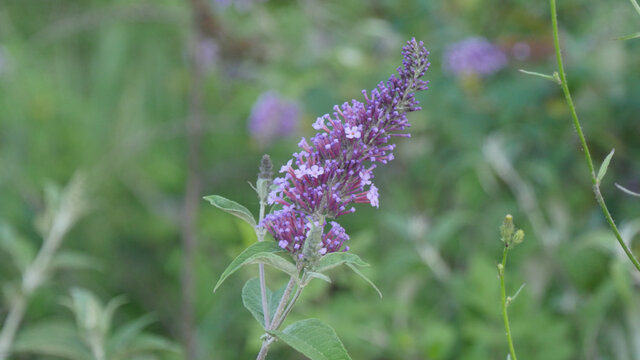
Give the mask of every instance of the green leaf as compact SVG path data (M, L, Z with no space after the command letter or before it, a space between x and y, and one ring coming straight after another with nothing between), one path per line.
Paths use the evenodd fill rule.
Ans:
M213 205L226 212L242 219L249 223L252 227L256 227L256 222L254 217L249 210L245 207L233 201L217 195L204 196L204 199L208 201Z
M163 337L147 333L143 333L136 337L132 344L123 349L118 349L118 352L108 359L115 360L148 359L155 359L156 357L148 356L153 353L164 352L170 352L178 354L182 353L179 345ZM149 357L144 357L145 354Z
M246 282L242 290L242 298L243 304L256 320L265 328L264 321L264 315L262 307L262 301L259 278L255 277ZM271 319L275 313L284 293L286 285L274 292L272 292L267 286L265 289L270 318Z
M244 264L262 264L269 265L297 279L298 274L298 270L295 264L288 260L284 258L273 253L265 252L254 255L249 258Z
M225 269L214 288L214 293L225 279L243 266L248 264L261 263L276 267L288 274L297 277L297 269L295 265L281 257L274 254L275 253L285 251L272 241L264 241L254 243L246 249L232 261L230 265Z
M620 37L618 40L629 40L633 39L640 38L640 32L636 33L635 33Z
M262 299L260 287L260 282L259 278L252 278L246 282L242 290L242 301L244 306L261 325L265 328L264 319L264 314L262 306ZM267 288L265 288L267 300L272 296L271 291Z
M91 353L82 340L77 334L77 330L73 323L58 321L49 321L30 326L20 331L12 347L12 351L16 353L27 353L51 356L72 360L84 360L92 358Z
M333 252L335 253L330 253L322 257L314 268L315 272L324 272L328 270L343 264L348 264L348 263L359 266L368 266L370 265L360 259L360 257L355 254L346 252Z
M345 264L350 268L358 275L362 278L374 288L377 292L381 299L383 297L381 292L373 282L367 277L358 269L353 264L349 263Z
M101 269L100 261L93 257L79 252L64 250L58 252L52 260L51 266L55 269L80 270L97 270Z
M92 331L101 330L102 324L104 308L100 301L93 293L86 289L73 287L70 291L71 299L67 304L74 314L78 325L83 331Z
M321 273L315 272L307 272L308 277L309 275L308 279L306 283L310 282L310 281L312 278L316 278L327 282L330 283L332 282L330 278L326 275Z
M283 296L287 286L287 283L280 288L274 292L272 292L269 297L268 295L269 310L270 318L273 318L273 316L276 312L278 306ZM291 297L291 294L287 300L288 302Z
M536 72L529 71L521 69L519 69L519 72L529 75L540 77L554 82L559 84L561 82L558 76L554 72L554 75L549 75Z
M0 222L0 250L7 252L10 256L13 262L19 270L23 271L28 267L35 257L36 251L30 242L29 242L21 236L9 225L4 222Z
M307 319L295 322L282 331L270 331L270 333L311 359L312 360L349 360L351 359L342 343L338 337L334 329L329 326L318 319Z
M155 321L155 317L149 313L138 318L137 319L122 326L116 330L107 343L107 349L108 353L115 353L131 345L140 334L142 333L143 329Z
M602 164L598 172L597 177L597 181L599 182L602 180L606 173L611 159L614 154L615 150L616 149L612 149L612 151L607 155Z

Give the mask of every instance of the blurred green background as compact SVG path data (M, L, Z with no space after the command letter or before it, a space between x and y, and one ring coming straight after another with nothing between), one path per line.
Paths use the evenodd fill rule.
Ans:
M501 255L498 227L508 212L527 233L524 243L511 252L506 272L508 294L527 284L509 310L515 345L521 359L640 359L640 278L615 242L593 197L588 173L560 88L552 82L518 73L519 68L548 73L555 71L548 3L519 0L376 1L332 0L204 2L197 1L1 0L0 9L0 215L4 226L14 231L3 243L21 241L36 250L43 240L33 223L45 206L43 189L51 182L64 186L78 169L88 174L90 210L67 235L61 248L83 254L82 266L56 272L32 297L17 337L51 319L74 319L71 311L61 304L75 286L87 289L103 302L123 294L127 301L116 313L112 323L122 325L151 312L156 320L145 330L179 344L186 335L195 343L195 359L254 359L260 347L261 330L239 301L242 284L257 273L255 265L236 274L214 295L212 286L228 263L255 239L251 227L200 200L203 195L221 194L256 211L259 202L247 182L255 180L261 155L269 152L277 169L292 156L300 136L310 136L314 119L389 77L401 61L400 48L411 36L423 41L431 52L430 89L419 96L424 110L410 115L412 139L400 139L395 161L376 170L380 209L360 205L356 213L339 218L351 237L350 248L373 266L364 270L385 294L383 299L351 272L332 270L333 284L312 282L287 321L316 316L334 327L354 359L506 359L507 349L500 310L499 283L495 266ZM613 147L617 150L601 189L626 239L633 239L640 230L640 201L614 188L614 181L637 192L640 185L640 40L615 40L640 29L640 19L628 1L560 0L558 9L569 84L597 165ZM472 36L482 36L499 45L508 56L509 66L491 76L455 76L443 70L442 57L449 45ZM299 105L298 129L286 136L258 140L248 129L248 120L257 98L269 90ZM0 250L0 280L6 291L21 280L8 251ZM268 359L302 359L295 351L279 343L271 348ZM187 352L168 351L138 358L188 359ZM10 359L55 359L59 357L26 351L13 354ZM512 53L515 44L526 44L530 54L519 61ZM268 271L272 289L286 280ZM4 319L11 295L0 303L0 319ZM640 255L640 243L632 246Z

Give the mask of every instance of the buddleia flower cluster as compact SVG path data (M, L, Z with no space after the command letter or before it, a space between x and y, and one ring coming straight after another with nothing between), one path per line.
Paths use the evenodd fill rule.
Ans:
M397 69L397 75L392 75L387 82L380 82L377 87L369 92L363 90L364 101L352 100L334 108L334 112L317 118L312 127L318 131L311 139L302 138L298 145L300 149L280 170L281 176L274 180L268 199L269 204L280 204L282 208L265 217L262 224L273 236L280 247L289 251L299 259L303 258L303 247L312 226L323 228L327 225L326 218L335 219L345 214L355 212L354 203L367 203L375 207L379 206L378 189L373 182L374 177L373 170L380 164L385 164L394 159L393 151L397 145L391 143L392 137L411 137L405 130L410 127L407 114L421 109L413 93L427 89L428 82L421 79L429 66L428 53L422 42L411 39L402 49L403 65ZM342 245L350 238L337 222L332 220L330 230L321 236L322 245L318 251L320 255L338 251L346 251L350 248Z

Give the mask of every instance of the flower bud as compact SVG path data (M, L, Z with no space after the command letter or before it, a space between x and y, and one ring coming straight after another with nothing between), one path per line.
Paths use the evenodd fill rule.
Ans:
M309 229L306 235L306 239L303 248L302 256L304 261L314 265L320 258L323 254L321 253L321 249L323 249L323 245L322 238L323 232L324 218L316 222L314 218L307 226Z
M514 244L519 244L523 242L524 236L525 235L523 230L522 229L518 229L513 236L513 240L512 240Z
M513 223L513 219L512 215L508 214L509 215L506 215L502 225L500 226L501 241L505 243L507 247L510 243L515 230L515 227Z
M258 179L256 185L256 190L258 194L259 199L264 203L267 199L272 182L273 174L273 165L269 155L265 154L262 158L259 169Z

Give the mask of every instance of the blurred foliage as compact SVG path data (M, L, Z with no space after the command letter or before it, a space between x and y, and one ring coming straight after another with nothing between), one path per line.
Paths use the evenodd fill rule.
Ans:
M354 1L270 0L247 6L211 6L218 49L202 77L205 120L202 151L205 194L221 194L256 211L258 201L246 181L254 181L261 154L270 153L277 169L295 152L296 137L281 138L265 148L249 136L246 121L259 94L272 89L300 103L303 113L299 136L312 134L312 120L387 78L399 64L401 44L411 36L424 40L431 51L430 90L419 96L424 110L411 115L412 138L400 141L394 162L377 170L381 209L359 207L357 213L339 219L351 236L350 248L373 266L363 271L382 289L383 299L350 271L332 271L333 284L313 281L287 322L316 316L334 327L354 359L505 359L507 351L500 313L499 283L495 269L502 249L496 229L505 214L511 212L528 237L510 257L506 288L511 293L528 284L509 309L515 345L522 359L640 359L639 281L607 228L591 192L589 179L560 89L551 82L519 73L518 68L548 73L555 69L547 2L485 0L420 1L398 0ZM159 318L147 331L172 339L180 338L180 215L187 171L185 120L188 116L190 69L191 12L189 1L3 0L0 7L0 217L34 249L40 245L32 221L44 208L42 188L47 181L65 184L77 168L88 169L94 196L90 201L93 211L69 233L63 249L100 259L97 270L62 271L32 298L19 338L37 330L41 323L66 318L65 331L84 337L87 329L75 327L60 300L74 287L82 287L85 300L126 295L130 301L113 319L114 325L134 324L151 311ZM637 193L640 183L640 101L640 40L615 40L638 29L638 17L628 1L561 0L558 9L569 83L597 164L615 147L616 151L601 189L618 223L629 240L637 235L640 202L613 187L614 181ZM255 240L251 227L201 201L198 223L196 318L200 359L247 359L258 353L261 332L239 300L242 284L256 272L245 268L214 295L211 290L220 273L239 252ZM528 43L532 53L525 61L510 57L510 67L489 78L455 78L442 73L440 60L447 44L478 34L498 43L509 55L514 43ZM0 282L16 279L8 253L1 251ZM300 355L285 346L272 346L269 359L300 359ZM271 289L280 287L285 280L268 271ZM14 237L2 226L0 244ZM43 358L21 354L19 359ZM631 246L640 254L640 242Z
M159 359L152 355L157 352L173 352L178 354L179 350L175 345L163 338L153 335L144 333L143 329L153 321L153 316L144 315L116 329L111 329L114 313L125 301L121 298L114 298L104 306L100 302L91 292L80 288L72 288L70 300L66 304L76 317L76 324L66 320L49 320L37 323L22 332L14 345L14 351L18 354L23 353L34 353L43 356L53 356L71 360L98 359Z

